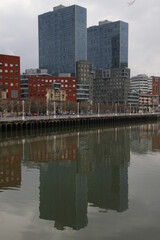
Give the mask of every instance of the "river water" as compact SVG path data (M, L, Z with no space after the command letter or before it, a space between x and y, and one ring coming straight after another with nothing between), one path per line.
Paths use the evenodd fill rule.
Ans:
M74 129L62 132L36 130L31 132L18 132L0 133L0 239L5 240L67 240L76 239L96 240L103 239L116 240L120 239L125 240L139 240L143 239L148 240L160 240L160 122L150 124L114 127L104 127L76 130Z

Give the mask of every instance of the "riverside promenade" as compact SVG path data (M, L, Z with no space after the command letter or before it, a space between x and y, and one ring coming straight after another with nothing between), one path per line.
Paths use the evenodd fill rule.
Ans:
M45 116L32 116L12 117L8 117L0 118L0 131L20 130L42 128L57 128L61 127L78 126L87 126L98 124L119 124L145 122L155 121L159 121L160 119L160 113L124 113L122 114L106 114L84 115L67 115Z

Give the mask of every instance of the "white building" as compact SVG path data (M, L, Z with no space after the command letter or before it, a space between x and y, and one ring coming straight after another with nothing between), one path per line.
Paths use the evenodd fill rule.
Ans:
M131 93L133 91L137 91L139 93L148 93L150 92L151 94L152 90L152 78L147 76L148 75L142 74L135 76L130 79L130 89Z

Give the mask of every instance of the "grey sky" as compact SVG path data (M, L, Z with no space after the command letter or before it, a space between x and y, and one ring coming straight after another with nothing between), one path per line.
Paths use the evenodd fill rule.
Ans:
M131 75L143 73L150 75L160 75L159 56L160 58L160 29L159 25L160 19L160 0L136 0L132 6L128 7L128 3L133 0L79 0L75 1L69 0L24 0L0 0L0 54L10 54L19 55L21 58L21 73L27 68L33 68L38 67L38 15L48 11L52 11L53 7L62 4L67 6L77 4L87 8L87 16L88 26L97 25L98 21L107 19L112 21L121 20L125 21L129 23L129 66L131 69Z

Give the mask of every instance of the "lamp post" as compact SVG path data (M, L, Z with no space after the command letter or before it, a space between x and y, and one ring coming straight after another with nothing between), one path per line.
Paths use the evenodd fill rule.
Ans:
M117 115L117 103L115 103L115 115Z
M54 118L56 118L56 101L54 99Z
M77 117L79 117L79 102L77 102Z
M100 103L98 103L98 118L100 115Z
M22 100L22 120L25 120L25 116L23 115L25 115L24 110L24 100Z
M47 93L46 96L46 113L47 117L49 114L48 107L49 97L49 93Z

